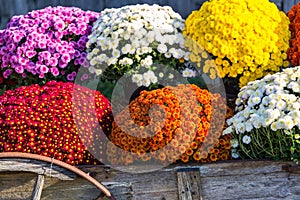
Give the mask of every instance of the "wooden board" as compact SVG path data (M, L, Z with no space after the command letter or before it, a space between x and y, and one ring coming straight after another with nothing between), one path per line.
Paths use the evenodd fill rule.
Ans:
M202 200L201 189L201 182L200 173L199 169L190 169L186 168L188 169L182 169L177 171L178 189L178 194L179 200L190 200L197 199Z
M194 10L198 10L201 6L205 0L126 0L124 1L116 0L79 0L74 1L66 0L7 0L0 0L0 28L3 29L6 25L11 16L25 14L30 11L35 9L39 9L43 8L47 6L59 6L57 5L66 6L73 6L81 8L84 10L93 10L99 12L106 8L116 7L120 7L126 5L139 3L140 4L146 3L151 4L169 5L176 11L180 13L183 18L185 18ZM291 7L293 5L300 1L300 0L271 0L271 2L275 2L279 9L284 10L286 13Z
M117 200L139 200L143 199L156 200L170 200L183 199L182 190L190 192L192 199L199 200L199 195L204 200L216 199L221 200L230 199L265 199L269 200L278 199L300 199L300 172L298 167L291 168L290 172L282 169L282 167L288 164L294 166L294 163L264 161L237 161L233 162L214 163L197 165L173 165L154 172L134 174L127 173L112 169L108 166L80 166L80 168L102 183L113 193ZM97 199L101 192L94 186L84 179L77 177L73 180L61 180L57 178L46 176L41 199L49 200L54 199ZM24 173L0 172L0 200L19 199L27 199L31 197L33 187L37 177L31 173ZM185 187L189 188L187 191Z

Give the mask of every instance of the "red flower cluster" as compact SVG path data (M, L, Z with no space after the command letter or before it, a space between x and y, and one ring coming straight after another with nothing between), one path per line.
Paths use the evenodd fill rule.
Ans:
M287 13L287 15L290 21L289 29L291 32L290 47L287 52L288 58L291 62L293 66L298 66L300 63L300 47L299 49L300 43L300 3L297 3L299 4L293 6Z
M221 136L222 128L225 122L226 106L225 100L218 94L212 94L206 90L203 90L194 85L180 85L176 87L166 87L151 91L142 91L139 97L138 97L130 103L129 107L116 116L112 128L112 132L109 137L116 146L110 144L107 148L107 159L113 164L130 164L136 161L147 161L152 159L164 163L174 162L179 159L184 162L193 160L197 162L207 162L219 160L225 160L230 158L230 136Z
M96 159L88 152L86 145L92 148L96 148L94 142L98 139L92 134L86 134L100 124L101 128L107 133L111 130L112 117L111 108L108 100L99 92L95 91L79 86L74 87L74 83L66 83L51 81L42 87L38 85L25 86L12 90L6 91L0 98L0 152L22 152L33 153L51 157L73 165L76 164L92 164L97 163ZM81 120L75 124L75 114ZM88 104L93 97L93 105ZM98 124L88 123L96 120Z

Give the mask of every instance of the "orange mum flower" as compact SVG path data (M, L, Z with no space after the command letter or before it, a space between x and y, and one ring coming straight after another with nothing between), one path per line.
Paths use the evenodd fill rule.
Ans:
M196 86L191 84L181 85L174 87L168 86L160 89L149 91L142 91L138 97L129 103L128 108L130 112L130 119L126 113L126 109L118 114L115 118L112 128L112 132L109 136L110 140L120 148L132 153L137 151L137 147L143 150L142 154L137 153L132 159L140 159L146 161L153 159L162 162L180 160L185 163L191 160L199 162L206 162L219 160L219 155L227 155L223 151L227 150L230 139L222 136L216 136L211 134L220 133L223 124L226 113L226 105L222 106L226 101L218 94L211 94L209 91L201 89ZM109 155L110 161L120 161L122 155L115 153L109 152L114 155ZM133 132L135 137L130 136ZM222 143L217 141L222 139ZM215 116L213 120L211 116ZM126 131L123 130L126 126ZM111 159L114 157L118 159Z

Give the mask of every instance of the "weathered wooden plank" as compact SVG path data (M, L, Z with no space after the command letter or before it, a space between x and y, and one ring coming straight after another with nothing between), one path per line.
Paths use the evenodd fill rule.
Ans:
M248 175L238 174L234 176L212 177L206 178L205 177L201 178L202 186L202 194L205 198L203 199L283 199L299 199L299 194L292 192L293 188L295 192L295 190L300 188L295 183L297 180L299 184L299 177L297 178L293 176L296 180L293 184L290 179L288 181L288 175L281 173L280 174L276 173L277 174L272 174Z
M50 6L57 6L58 4L56 0L44 0L42 1L35 1L36 5L36 9L40 9Z
M170 0L128 0L124 1L114 0L101 0L103 1L95 0L88 0L90 1L82 0L71 1L67 0L45 0L41 1L37 0L0 0L0 29L4 28L11 16L16 15L24 14L34 9L39 9L44 8L48 6L56 6L60 5L65 6L75 6L80 8L84 10L91 10L99 12L106 8L119 7L130 4L141 4L146 3L151 4L168 5L181 14L184 19L194 10L198 10L205 1L206 0L182 0L178 1ZM281 9L282 9L286 12L295 4L299 2L299 0L271 0Z
M45 175L57 178L63 180L73 180L76 176L76 175L68 170L65 169L57 166L51 166L51 163L47 163L39 161L34 160L20 159L1 159L0 162L0 172L5 172L9 171L12 172L16 171L31 172L41 175Z
M36 174L30 173L25 173L21 172L23 173L0 173L0 199L3 200L11 200L16 199L20 200L27 199L31 199L32 191L33 188L36 180Z
M235 162L221 162L205 164L196 164L182 165L178 164L169 166L156 172L140 173L127 173L113 169L108 166L80 166L85 172L89 172L91 176L104 184L118 200L137 199L174 200L179 199L178 193L177 176L177 171L194 170L199 172L194 181L201 180L201 194L203 199L270 199L300 199L300 171L287 172L282 170L282 166L288 164L294 165L293 163L264 161L237 161ZM70 199L70 195L74 199L95 199L100 195L100 191L90 183L82 178L78 177L73 181L62 181L56 178L52 178L46 177L42 195L42 199ZM11 174L3 179L4 175L0 173L0 199L9 199L4 197L17 193L18 199L25 199L31 194L34 183L34 178L29 179L25 177L26 181L20 181L20 174ZM29 186L19 189L18 184L27 182ZM15 184L8 183L11 181Z
M299 2L299 0L283 0L282 5L282 9L284 12L288 12L291 8L291 7Z
M194 169L196 170L181 170L177 171L178 187L178 192L179 200L202 200L201 192L201 182L199 169Z
M138 199L148 199L144 197L150 198L154 192L164 189L166 191L174 191L174 185L165 186L165 182L160 183L161 179L156 179L161 176L170 177L171 182L175 182L177 170L193 169L200 171L201 185L201 192L203 199L273 199L278 198L283 195L285 199L300 199L299 189L300 185L299 176L298 172L289 173L285 171L282 171L282 165L286 164L282 162L260 161L250 161L246 162L236 162L214 163L209 164L184 166L174 165L158 171L156 176L151 173L133 174L129 177L124 173L108 169L91 168L96 173L94 175L96 179L121 180L126 180L132 183L133 194L133 198ZM177 191L169 193L163 197L161 196L156 196L155 199L165 198L168 199L178 199ZM149 186L149 179L157 180L156 184L159 186L154 187ZM288 177L294 177L296 180L292 184L287 181ZM143 198L139 198L141 194L136 192L144 187ZM138 181L139 186L134 185ZM267 196L265 191L265 190L269 191ZM255 187L256 183L260 188ZM241 194L240 190L246 194ZM247 196L249 192L251 189L251 193ZM143 179L143 183L139 181ZM88 170L88 166L85 170ZM274 180L275 187L273 184Z
M38 175L36 180L36 184L35 184L32 196L32 200L40 200L41 198L43 188L45 179L45 176L43 175Z

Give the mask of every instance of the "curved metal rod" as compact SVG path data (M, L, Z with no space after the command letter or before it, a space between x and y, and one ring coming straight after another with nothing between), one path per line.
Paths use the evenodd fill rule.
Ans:
M38 160L54 164L67 169L84 178L90 182L94 185L100 190L109 198L112 200L116 200L115 199L111 193L100 183L95 179L76 167L68 164L64 162L48 157L40 155L28 153L14 152L3 152L1 153L0 154L0 158L22 158Z

